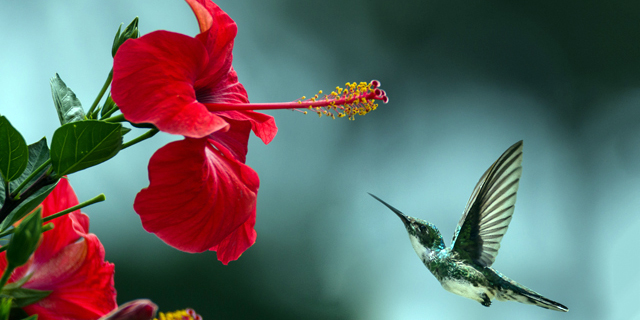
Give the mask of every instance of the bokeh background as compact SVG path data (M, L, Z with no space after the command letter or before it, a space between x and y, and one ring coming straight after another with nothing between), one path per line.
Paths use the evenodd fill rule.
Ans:
M268 147L252 137L247 162L260 174L256 244L238 260L224 267L213 253L189 254L174 250L144 230L131 206L136 193L148 184L146 167L152 152L177 137L164 134L121 153L107 163L69 176L81 201L105 192L108 201L85 209L91 219L91 229L104 243L107 259L117 265L115 278L119 304L137 298L151 298L165 311L191 307L208 319L510 319L640 319L640 253L640 22L640 1L537 1L516 4L510 1L380 1L218 0L218 4L237 22L239 30L234 51L235 67L253 102L289 101L353 81L381 80L391 102L357 121L335 120L288 111L268 112L276 118L280 133ZM111 68L111 44L118 25L139 16L142 33L162 29L195 35L198 26L188 6L180 0L36 1L3 1L0 5L0 111L22 132L29 144L51 135L59 124L51 99L49 80L57 71L88 108ZM508 276L571 308L566 314L511 302L494 302L490 309L445 291L417 258L397 217L366 194L372 192L408 214L436 223L448 242L477 179L506 148L520 139L524 139L524 167L515 214L494 267Z

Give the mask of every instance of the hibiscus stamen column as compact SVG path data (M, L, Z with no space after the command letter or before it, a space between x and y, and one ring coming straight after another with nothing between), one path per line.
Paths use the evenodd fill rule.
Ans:
M306 108L314 111L320 116L324 115L335 119L336 116L340 118L346 117L350 120L355 120L356 115L364 115L374 110L378 107L377 101L388 102L388 98L385 91L379 88L381 82L374 80L369 83L362 82L358 83L346 83L344 88L338 87L328 95L320 96L323 92L321 91L313 97L308 99L304 96L297 101L284 103L203 103L209 111L248 110L299 109Z

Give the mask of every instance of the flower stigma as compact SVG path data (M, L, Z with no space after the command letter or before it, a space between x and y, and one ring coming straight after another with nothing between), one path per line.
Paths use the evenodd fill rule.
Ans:
M290 109L299 111L305 114L309 111L314 112L320 117L324 115L333 119L346 117L350 120L355 120L356 115L362 116L372 111L377 109L379 100L386 104L389 100L384 90L380 89L380 81L374 80L369 83L364 82L356 83L346 83L344 88L338 87L329 94L323 95L322 91L308 99L304 96L294 102L282 103L203 103L209 111L244 110Z

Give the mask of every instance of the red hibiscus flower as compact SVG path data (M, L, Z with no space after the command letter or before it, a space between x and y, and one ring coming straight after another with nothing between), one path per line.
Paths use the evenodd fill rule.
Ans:
M48 291L52 291L48 296L37 302L23 308L29 315L36 314L40 320L67 319L97 319L117 307L113 285L114 265L104 260L104 248L96 236L88 233L89 218L78 210L52 220L55 226L53 230L43 233L41 243L26 264L14 270L8 282L18 281L26 276L31 276L22 288ZM78 204L77 198L66 178L63 178L42 203L42 216L45 217ZM0 255L0 269L6 269L7 263L4 251Z
M387 101L384 91L378 89L379 83L352 85L319 99L317 95L309 100L270 104L251 104L232 66L232 51L237 29L235 22L215 4L208 0L186 0L195 14L201 31L195 38L167 31L156 31L136 39L127 40L115 55L111 95L127 120L136 123L151 123L161 131L185 136L184 140L170 143L159 150L152 156L149 166L150 185L139 193L134 204L134 209L140 216L144 228L175 248L189 252L217 251L218 259L224 264L236 259L255 242L256 234L254 229L259 178L251 168L245 165L249 135L252 130L266 145L273 139L277 131L274 119L270 116L252 111L259 109L282 109L311 108L319 114L353 117L376 109L375 100Z

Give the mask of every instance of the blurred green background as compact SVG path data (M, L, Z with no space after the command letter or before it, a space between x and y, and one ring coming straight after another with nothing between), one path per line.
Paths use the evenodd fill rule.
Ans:
M227 267L218 262L214 253L189 254L176 251L143 230L131 204L137 192L148 184L146 167L152 152L177 137L164 134L123 152L106 164L69 176L81 201L105 192L108 201L85 209L91 219L91 229L104 243L107 259L117 265L115 278L119 304L137 298L151 298L164 312L191 306L206 319L468 319L472 318L565 319L640 319L640 272L640 214L640 1L537 1L516 4L510 1L302 1L298 0L244 1L219 0L218 4L238 23L234 65L253 102L289 101L353 81L380 80L391 102L353 122L284 111L271 112L280 128L277 137L268 147L252 137L247 162L260 174L256 244ZM51 99L49 80L56 71L88 108L111 68L111 44L118 25L139 16L143 34L160 28L195 36L198 26L188 6L180 0L40 1L3 1L0 6L0 110L30 143L51 135L59 124ZM513 279L570 308L568 315L512 302L494 302L490 309L445 291L416 257L399 218L366 194L372 192L408 214L435 223L449 242L473 187L484 171L507 147L524 138L524 167L515 214L494 267Z

